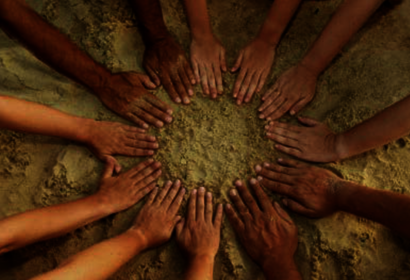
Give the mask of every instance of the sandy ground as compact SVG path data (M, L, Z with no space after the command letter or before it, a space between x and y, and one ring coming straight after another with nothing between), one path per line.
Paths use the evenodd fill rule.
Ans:
M162 149L155 157L164 163L164 178L181 178L188 189L203 185L214 192L218 202L226 201L226 194L234 179L251 177L253 165L264 160L275 160L279 155L272 147L272 143L263 138L263 122L257 119L255 109L260 102L258 97L249 105L238 108L234 104L229 91L235 77L227 73L224 77L226 88L225 95L216 102L202 97L199 90L192 106L177 108L176 121L161 131L152 131L160 136ZM385 5L354 38L320 78L316 98L302 113L328 122L333 130L342 131L360 122L410 93L408 74L410 69L410 0L406 0L397 6ZM65 140L0 131L0 218L31 209L75 199L94 192L103 166L86 148ZM410 257L406 241L399 238L383 227L369 221L343 213L339 213L326 219L314 220L291 214L299 228L299 246L296 259L305 279L410 279ZM114 71L141 70L142 55L144 48L133 15L127 1L91 0L28 0L31 6L70 37L96 59ZM45 66L19 45L0 32L0 93L42 103L73 114L104 120L124 121L103 107L97 99L83 88ZM0 280L25 279L52 269L68 257L127 228L138 211L139 204L129 210L109 217L56 239L40 243L0 256ZM340 163L327 165L348 179L374 187L404 193L409 193L410 139L406 137L379 149ZM209 0L209 4L214 30L228 50L231 64L239 50L257 31L265 16L271 1ZM280 74L299 60L327 22L340 1L305 1L281 43L269 83L273 83ZM172 241L160 248L141 254L119 271L112 279L179 279L187 264ZM222 240L215 268L215 279L263 279L259 268L251 262L238 243L226 220L222 232ZM189 32L181 2L164 0L162 4L169 30L188 51L190 41ZM121 157L121 162L126 169L137 163L139 159ZM161 88L156 94L168 100ZM295 122L288 117L284 120Z

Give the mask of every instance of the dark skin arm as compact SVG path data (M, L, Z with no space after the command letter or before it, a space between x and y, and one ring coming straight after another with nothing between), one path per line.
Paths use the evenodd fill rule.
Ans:
M279 160L280 165L274 164L264 164L264 166L256 166L256 172L261 176L257 178L265 187L273 191L286 196L283 202L289 209L296 212L309 217L318 218L324 217L332 214L338 211L344 211L382 224L401 234L403 237L410 238L410 219L408 215L410 208L410 196L387 191L370 188L351 182L343 180L328 170L308 165L293 160L283 159Z
M294 261L294 257L298 244L297 228L287 213L275 202L273 205L261 187L256 179L251 179L250 183L257 198L256 201L246 187L240 180L235 183L235 189L230 190L230 197L234 204L237 210L236 212L230 204L226 204L226 212L229 220L245 249L250 256L263 270L266 279L295 280L302 280L301 276Z
M172 111L170 107L148 92L145 86L153 90L156 86L150 80L148 76L132 72L113 74L104 67L96 62L72 42L56 28L46 22L22 0L1 0L0 5L0 26L11 36L16 38L32 51L34 55L54 69L87 87L109 108L120 115L144 128L148 128L148 124L160 127L172 121L171 115Z
M196 83L195 77L183 50L170 35L164 23L162 11L159 0L130 0L141 26L141 32L146 44L146 49L143 62L144 67L154 82L158 86L162 83L172 100L177 103L190 104L190 99L193 95L192 85Z
M268 132L268 137L278 143L275 147L279 150L302 159L314 162L327 162L341 160L367 151L381 146L399 138L409 134L410 130L410 96L409 96L387 108L373 117L342 133L336 134L325 124L309 118L299 118L299 121L306 126L294 126L278 122L273 122L266 128Z

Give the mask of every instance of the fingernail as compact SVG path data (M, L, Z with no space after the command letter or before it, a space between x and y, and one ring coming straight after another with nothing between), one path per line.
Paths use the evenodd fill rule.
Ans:
M274 125L275 122L274 121L270 121L269 124L270 126Z
M208 198L212 198L212 193L208 192L207 195Z
M290 113L292 116L295 115L295 111L293 109Z
M189 95L192 96L193 96L194 93L192 89L189 89L188 92Z
M192 190L192 194L196 195L195 194L197 193L197 189L193 189L195 190Z
M260 165L256 165L255 168L255 170L258 174L262 169L262 167Z
M262 165L265 167L269 167L270 166L269 163L266 162Z
M172 185L172 181L171 180L167 180L166 183L168 185Z
M241 105L241 101L239 99L237 102L237 105Z
M156 123L157 126L162 127L163 127L164 124L162 123L164 122L158 121Z
M175 100L176 103L181 103L181 100L178 96Z
M151 137L150 135L149 140L154 141L156 141L156 137L152 136Z
M159 144L154 144L154 148L159 148Z
M154 159L148 159L149 164L150 163L154 162Z
M195 84L194 85L196 84L196 80L195 79L191 79L191 84Z
M147 124L143 124L144 129L145 128L149 128L149 125Z
M166 121L169 123L173 122L172 121L172 117L166 117Z
M285 206L288 206L288 201L285 199L283 199L282 202Z
M169 109L166 111L166 112L171 115L173 114L173 110Z
M226 206L225 206L227 209L231 209L231 205L230 204L226 204Z
M230 192L231 197L232 196L236 196L237 194L236 190L234 189L233 188Z
M258 176L257 179L258 181L262 181L264 179L260 176Z
M154 153L154 151L150 150L148 152L149 155L153 155Z
M267 132L266 134L267 136L271 136L273 135L269 132Z
M252 178L250 181L251 184L254 185L258 182L257 181L255 178Z
M199 192L203 193L204 191L205 193L205 188L204 187L200 187L199 190Z
M237 180L235 183L235 185L241 187L243 185L242 182L243 181Z
M273 119L270 117L267 118L268 122L269 121Z
M180 184L181 182L178 178L175 182L176 184Z
M271 126L267 125L266 124L265 129L269 129L270 127Z
M278 162L282 162L283 160L284 159L280 158L279 157Z
M190 99L187 97L184 98L184 103L187 104L191 103L190 102Z
M260 115L259 116L260 119L264 119L266 117L262 114Z

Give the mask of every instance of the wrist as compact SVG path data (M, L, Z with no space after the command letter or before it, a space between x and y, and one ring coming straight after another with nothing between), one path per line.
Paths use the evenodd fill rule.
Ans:
M321 73L324 69L326 67L324 67L320 64L319 60L311 59L310 56L305 56L299 63L298 65L301 67L305 68L310 74L315 76L317 79Z
M215 254L208 253L210 254L199 254L191 256L190 257L191 263L200 263L206 265L212 265L214 264Z
M337 156L337 160L342 160L349 157L350 155L347 140L346 135L343 133L339 134L336 134L335 145L335 152Z
M142 229L138 227L133 226L127 230L126 233L128 236L132 237L133 240L138 243L141 249L141 251L148 249L150 246L145 234L144 234Z
M335 192L338 192L335 194L336 200L336 204L337 210L347 212L351 212L351 209L349 208L352 204L352 197L354 197L356 192L357 192L364 187L355 183L340 179L340 181L336 182L337 186Z
M73 139L73 140L86 144L91 144L93 137L93 131L94 131L97 124L97 121L90 119L86 118L76 117L76 126L75 139Z

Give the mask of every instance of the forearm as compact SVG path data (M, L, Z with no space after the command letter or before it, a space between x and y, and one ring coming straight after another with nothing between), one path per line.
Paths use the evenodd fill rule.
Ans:
M111 214L109 208L105 207L104 202L96 194L88 197L71 202L53 206L32 210L6 218L0 221L0 254L23 247L27 245L35 242L52 238L65 234L80 227Z
M151 45L157 41L165 38L169 35L168 31L164 22L163 15L161 7L159 0L149 0L151 1L143 0L130 0L136 14L141 27L142 35L147 45Z
M211 280L213 279L214 257L206 256L202 257L199 257L192 260L186 273L184 279L189 280L193 279L200 280Z
M106 279L113 274L131 259L145 249L142 240L137 237L133 232L128 231L118 236L95 245L86 250L79 253L69 259L56 269L41 276L35 278L35 280L46 280L50 279L69 280L73 279L82 280L99 280Z
M337 148L341 159L353 156L383 145L386 144L403 136L409 134L410 130L410 95L402 100L387 108L373 117L369 119L349 130L337 136Z
M301 63L316 75L318 75L323 72L333 59L341 50L342 48L359 29L363 26L367 19L371 16L384 0L371 0L367 1L345 0L338 9L328 24L322 32L319 38L315 42L309 51L303 59Z
M196 40L200 39L204 37L212 36L212 31L211 27L208 13L206 0L184 0L185 5L188 19L191 32L192 40Z
M272 45L276 46L279 42L282 35L286 28L296 11L301 1L302 0L277 0L272 2L273 3L268 14L268 16L261 28L259 32L258 37L264 39Z
M272 261L267 260L263 266L262 268L264 273L265 278L268 280L302 280L302 278L294 261L292 257L292 259L286 262L283 258L277 261L272 260Z
M15 130L28 133L32 133L59 137L81 142L87 142L89 129L93 125L95 121L91 119L87 119L73 116L43 105L10 97L0 96L0 129L4 129Z
M110 77L111 73L106 69L97 63L70 41L68 37L64 35L58 30L45 21L22 0L3 0L1 4L0 21L6 32L15 37L25 45L41 60L59 72L90 88L102 87Z
M343 181L338 187L336 193L338 196L338 209L379 223L389 228L407 238L410 238L410 218L408 214L410 211L410 196L387 191L374 189L359 185L355 183L346 181Z

